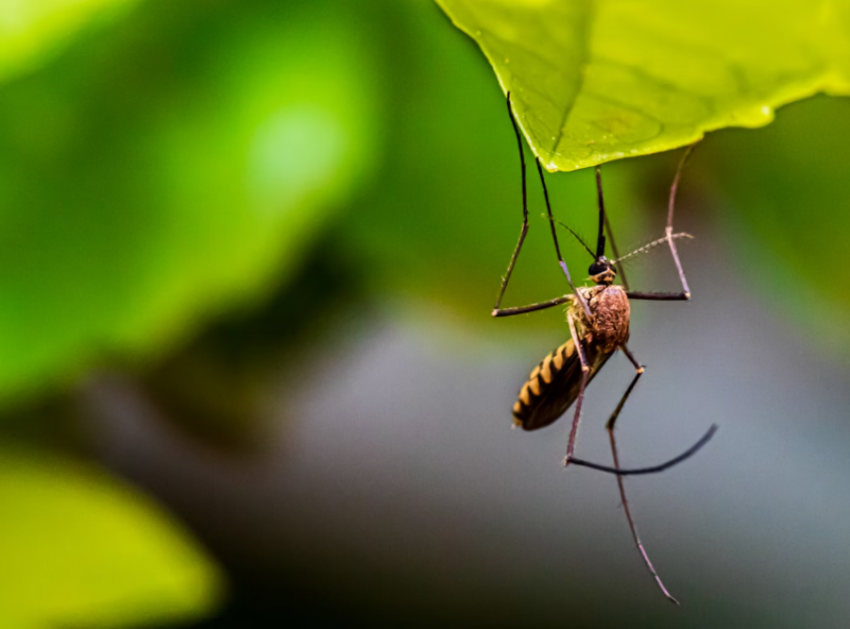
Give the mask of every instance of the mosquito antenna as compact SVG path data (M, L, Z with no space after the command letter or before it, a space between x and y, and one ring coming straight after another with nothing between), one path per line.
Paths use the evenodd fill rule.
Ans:
M598 165L596 168L596 179L598 195L599 215L599 222L596 258L598 260L604 256L605 250L605 237L604 228L606 220L603 195L601 175L601 169Z
M559 220L554 219L556 223L569 231L579 242L588 252L589 254L595 258L594 252L592 250L576 232L566 224Z
M669 241L666 236L649 243L613 261L616 264L635 256L648 252L651 249ZM673 240L685 238L689 239L693 239L693 236L684 232L670 235Z
M606 466L575 458L570 458L570 464L573 464L590 468L596 470L615 474L620 476L633 475L641 475L661 472L674 466L684 461L694 455L708 443L719 428L716 424L712 424L708 431L688 450L674 458L662 464L650 467L629 469L617 469L613 467Z

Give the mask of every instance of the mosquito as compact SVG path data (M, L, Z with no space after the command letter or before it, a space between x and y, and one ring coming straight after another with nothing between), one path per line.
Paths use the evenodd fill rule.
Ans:
M664 595L675 604L680 604L668 591L651 562L640 538L626 497L623 476L661 472L692 456L710 440L718 427L713 424L703 437L684 453L660 465L633 469L621 469L615 435L615 424L626 402L645 370L628 348L630 311L630 300L688 301L691 294L676 248L676 240L692 237L684 232L674 234L673 221L676 194L682 170L695 145L688 147L681 158L670 190L666 229L663 237L623 257L619 256L604 205L600 167L595 168L598 202L598 234L595 252L574 231L553 217L540 159L536 159L557 258L572 292L548 301L519 307L501 308L501 302L528 231L528 218L525 162L521 136L513 112L509 92L507 98L508 110L518 143L522 174L523 217L521 233L502 283L492 315L498 317L518 315L566 304L566 316L571 338L545 357L532 371L513 407L514 424L526 430L536 430L556 422L575 402L575 407L564 464L584 466L616 475L620 496L633 540L649 572ZM613 467L578 459L574 454L585 388L617 350L621 350L634 367L636 373L606 424L613 457ZM631 292L621 264L623 260L651 248L665 243L669 246L683 289L679 292ZM561 253L556 232L556 222L571 232L594 259L587 272L594 286L575 286ZM614 256L612 261L606 257L606 230ZM613 284L619 274L623 285Z

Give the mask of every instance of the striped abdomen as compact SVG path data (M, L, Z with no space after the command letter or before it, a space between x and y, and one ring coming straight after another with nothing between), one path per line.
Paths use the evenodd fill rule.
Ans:
M514 422L526 430L534 430L551 424L564 414L576 399L579 392L581 376L581 363L574 342L570 339L545 357L532 371L527 381L523 386L513 409ZM583 343L584 352L590 368L589 383L613 352L603 352L594 344Z

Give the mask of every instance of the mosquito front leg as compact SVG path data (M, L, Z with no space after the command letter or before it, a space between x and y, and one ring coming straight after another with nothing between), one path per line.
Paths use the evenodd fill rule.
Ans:
M536 163L544 194L545 202L555 249L559 264L565 274L567 280L572 292L578 300L587 316L590 317L591 313L588 305L582 294L577 291L573 283L567 266L560 251L559 244L556 233L555 220L551 208L548 192L542 167L538 157Z
M526 180L526 172L522 142L520 134L513 116L510 97L510 92L507 95L507 105L510 118L517 138L521 165L522 197L522 204L523 218L520 236L511 258L505 275L501 284L500 290L493 311L493 316L501 316L500 305L523 244L528 231L527 187Z
M567 303L573 299L573 295L567 295L547 301L520 307L501 308L501 303L529 228L528 219L526 171L522 139L512 111L510 93L507 93L507 103L509 115L517 140L521 166L523 221L520 236L509 263L508 268L501 284L500 290L492 313L492 317L506 317L545 309ZM543 188L556 254L562 269L574 294L576 293L566 264L563 260L555 232L554 221L549 201L548 193L539 160L536 160L537 166ZM583 298L579 295L580 304L589 315L589 308Z
M492 317L506 317L541 310L571 302L574 298L574 295L566 295L548 301L524 306L499 309L494 309L492 313Z

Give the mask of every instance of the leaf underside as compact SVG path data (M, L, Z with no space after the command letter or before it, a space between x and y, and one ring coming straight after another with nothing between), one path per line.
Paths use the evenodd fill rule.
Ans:
M697 141L708 131L730 126L759 127L772 122L775 108L822 91L834 95L850 94L850 1L689 0L601 1L581 0L436 0L457 26L476 41L492 65L504 92L510 91L516 117L534 152L549 171L580 169L616 159L670 150Z

